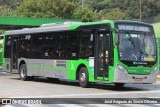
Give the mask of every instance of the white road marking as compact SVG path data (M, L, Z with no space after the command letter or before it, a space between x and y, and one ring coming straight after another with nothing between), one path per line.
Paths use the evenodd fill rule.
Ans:
M16 107L12 105L3 105L5 106L1 106L4 107Z
M83 94L73 94L59 95L54 95L40 96L22 96L8 97L11 98L57 98L62 97L60 98L65 97L71 97L86 96L91 96L106 95L111 95L115 94L113 95L126 94L139 94L148 93L146 94L153 93L160 93L160 90L156 91L157 90L153 90L149 91L141 91L127 92L121 92L109 93L111 92L107 93L97 93Z
M56 105L64 107L85 107L77 104L76 104L56 104Z
M118 105L114 104L115 105L111 104L88 104L86 105L90 105L94 107L118 107L120 105L116 104Z
M150 105L146 104L147 105L141 104L124 104L124 106L133 107L152 107ZM122 105L123 107L123 104ZM153 107L154 107L154 106L153 105Z
M119 107L119 104L82 104L81 105L75 104L48 104L50 105L47 104L43 105L6 105L1 107L22 107L20 106L25 107L55 107L53 106L57 107L55 106L68 107L87 107L87 105L89 106L100 107ZM134 106L139 107L149 107L153 106L154 107L154 105L156 106L160 106L160 104L145 104L146 105L142 104L121 104L121 106L125 105L124 106L132 107L136 107Z

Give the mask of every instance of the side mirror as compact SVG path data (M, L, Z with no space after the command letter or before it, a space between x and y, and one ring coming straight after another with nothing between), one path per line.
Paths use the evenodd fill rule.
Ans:
M117 33L115 36L115 44L118 45L119 45L119 38Z

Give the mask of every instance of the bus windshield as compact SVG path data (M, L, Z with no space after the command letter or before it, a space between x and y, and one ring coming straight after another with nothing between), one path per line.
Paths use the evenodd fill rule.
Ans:
M156 47L155 38L153 34L149 34L135 33L131 33L128 32L124 33L119 33L119 46L118 44L119 50L119 56L120 60L135 61L148 61L146 62L150 61L150 62L152 61L156 61Z

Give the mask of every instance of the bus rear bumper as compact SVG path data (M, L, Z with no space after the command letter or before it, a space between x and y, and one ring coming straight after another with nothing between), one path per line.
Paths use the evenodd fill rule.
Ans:
M158 71L158 70L155 72L148 75L142 75L128 74L128 73L121 70L117 68L116 67L114 74L114 78L113 83L137 83L141 84L146 83L150 84L156 82Z

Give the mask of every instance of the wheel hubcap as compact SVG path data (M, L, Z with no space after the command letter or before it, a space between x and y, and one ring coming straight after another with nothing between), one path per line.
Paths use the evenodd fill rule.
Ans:
M86 79L86 77L85 73L81 73L80 77L80 81L84 83Z
M25 77L26 73L25 74L25 69L23 67L21 70L21 77Z

